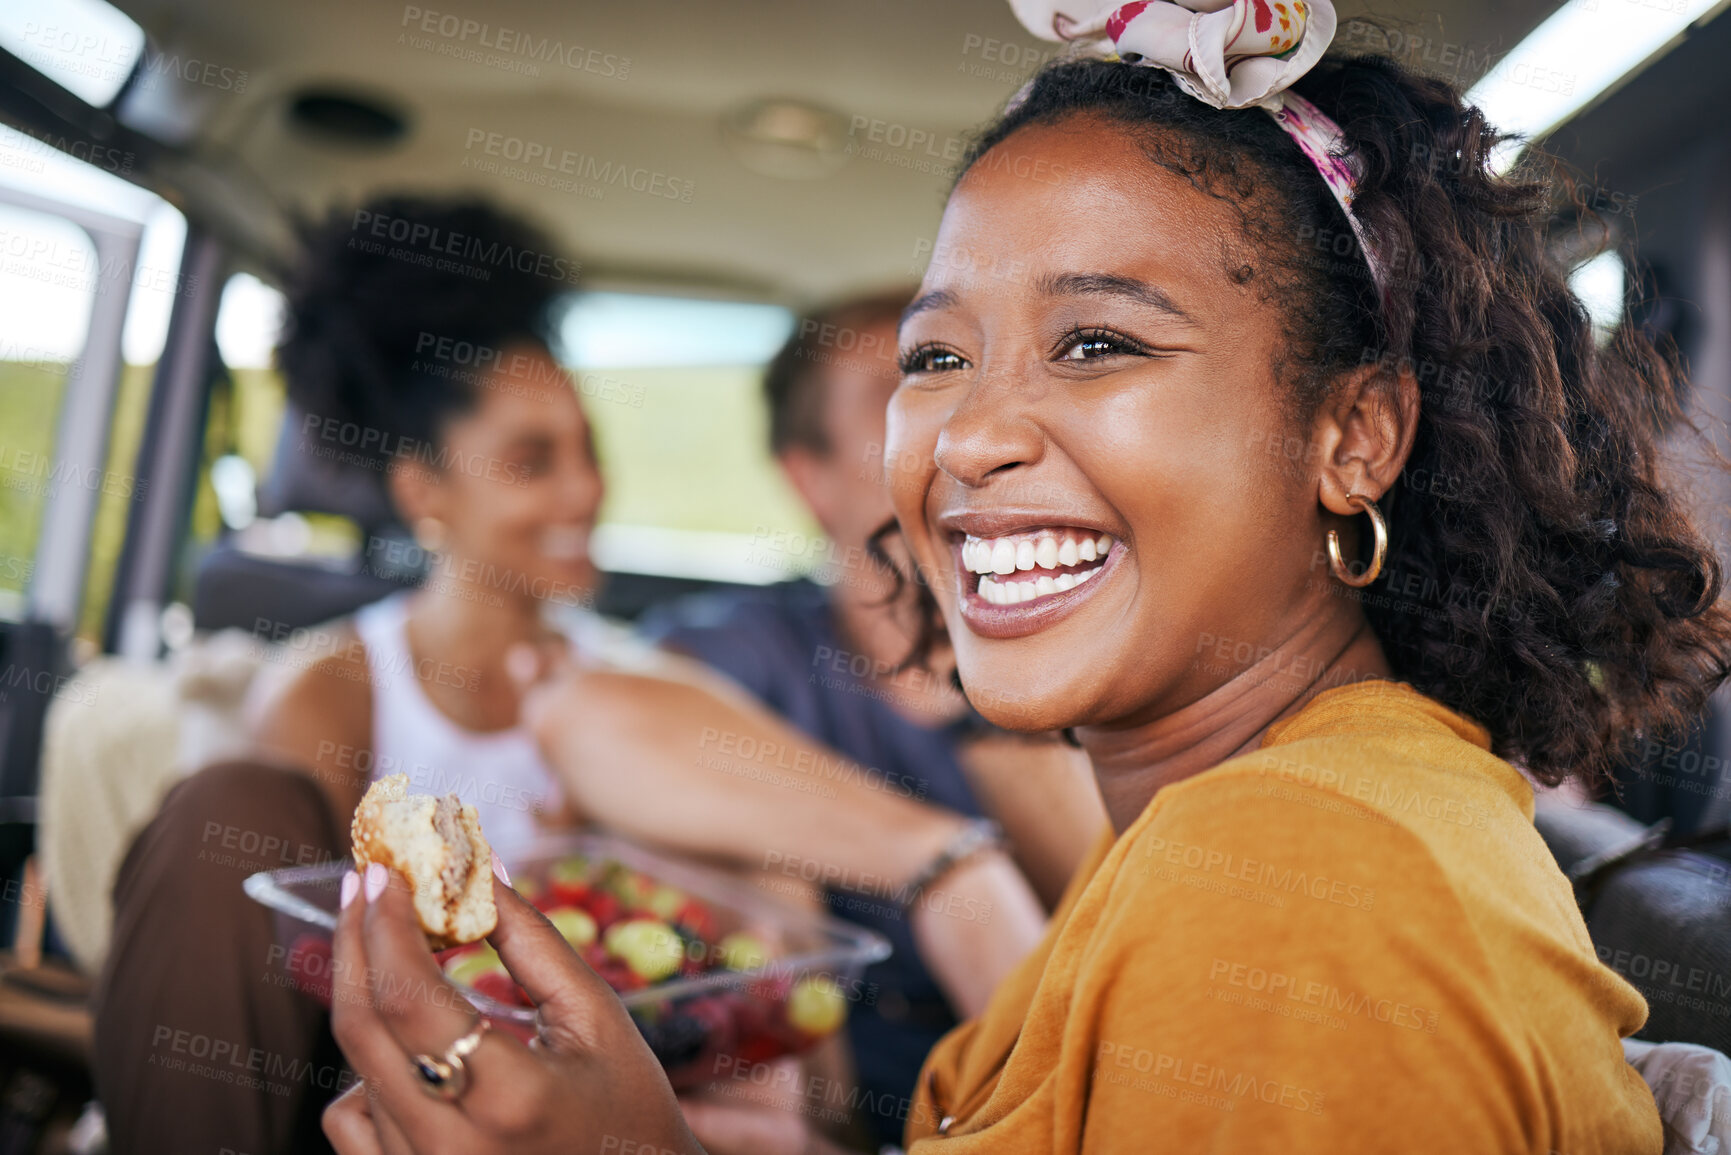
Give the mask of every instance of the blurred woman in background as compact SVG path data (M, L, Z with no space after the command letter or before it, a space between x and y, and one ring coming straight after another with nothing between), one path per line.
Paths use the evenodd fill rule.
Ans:
M417 589L370 604L351 618L322 627L324 656L301 672L269 708L258 729L263 748L312 772L339 814L350 814L370 779L403 771L418 792L454 792L477 807L507 858L551 823L567 823L554 776L518 722L518 692L504 665L512 646L560 644L575 630L592 646L617 647L626 635L589 612L598 578L587 547L604 491L592 434L569 378L551 353L552 310L570 286L537 270L555 250L548 238L480 203L446 205L391 198L333 220L313 240L301 277L290 287L288 324L278 358L293 402L326 444L360 446L361 462L380 476L394 508L429 561L427 577ZM428 246L522 255L433 271L368 238L404 232L395 221L435 238Z
M305 257L291 281L279 364L312 453L342 452L358 485L379 484L419 546L425 581L307 634L287 655L309 655L254 719L258 760L212 766L179 785L131 848L116 885L114 933L98 992L96 1076L114 1151L228 1149L263 1153L323 1145L311 1112L343 1084L342 1060L330 1043L323 1009L288 979L269 915L241 893L239 871L200 854L216 830L282 849L280 866L345 856L349 818L371 778L406 772L417 792L454 792L475 805L506 855L549 828L573 823L556 778L519 722L518 691L504 664L513 646L576 647L592 660L634 663L650 652L589 611L598 577L586 547L604 491L590 429L569 378L551 354L552 308L571 290L552 242L537 230L481 202L388 197L331 217L305 236ZM265 1056L257 1087L163 1071L160 1031L224 1041L236 1054ZM428 259L439 250L486 254L484 260Z

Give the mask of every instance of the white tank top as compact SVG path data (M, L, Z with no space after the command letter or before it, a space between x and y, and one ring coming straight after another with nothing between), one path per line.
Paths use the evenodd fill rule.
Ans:
M563 802L561 789L530 735L520 727L483 733L461 727L438 709L425 691L407 640L407 593L398 593L360 609L354 616L355 628L365 648L373 686L371 781L400 772L409 775L411 793L454 794L476 808L491 845L507 863L546 830L538 816L558 812ZM639 670L653 668L655 652L624 628L588 612L567 613L559 624L585 659L605 665ZM420 670L435 684L464 685L476 672L423 657Z

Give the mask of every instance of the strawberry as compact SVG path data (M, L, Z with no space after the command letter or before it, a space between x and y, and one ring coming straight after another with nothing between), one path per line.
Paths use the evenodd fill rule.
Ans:
M749 991L730 991L722 997L732 1014L737 1038L735 1054L740 1061L750 1064L766 1062L785 1054L791 1049L773 1021L772 1005Z
M594 919L600 928L605 929L620 919L623 913L622 904L616 896L604 891L592 890L577 904L584 907Z
M332 982L332 948L330 939L318 934L303 934L295 940L288 953L285 964L296 988L310 995L326 1006L330 1005Z
M544 893L562 905L586 905L594 891L584 883L567 883L555 882L549 884Z
M470 985L475 992L506 1006L532 1006L533 1004L522 990L505 971L487 971L476 977Z
M617 992L624 993L640 989L649 985L621 959L613 956L599 941L580 948L578 953L592 969Z
M687 897L673 914L670 920L678 926L686 928L697 938L706 942L713 941L716 933L715 919L709 908L696 899Z
M787 1053L790 1049L774 1033L752 1032L742 1032L735 1051L736 1060L748 1066L769 1062Z

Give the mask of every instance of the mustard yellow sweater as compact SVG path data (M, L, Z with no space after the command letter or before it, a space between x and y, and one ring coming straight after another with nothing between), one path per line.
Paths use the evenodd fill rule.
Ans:
M1268 732L1259 750L1162 790L1120 838L1105 837L1072 884L1041 947L1005 981L982 1016L950 1033L929 1056L906 1127L910 1155L1102 1152L1461 1153L1658 1153L1663 1140L1651 1092L1622 1056L1619 1040L1644 1023L1647 1006L1635 990L1598 962L1568 885L1532 825L1532 790L1512 766L1490 754L1484 729L1402 684L1370 681L1327 691Z

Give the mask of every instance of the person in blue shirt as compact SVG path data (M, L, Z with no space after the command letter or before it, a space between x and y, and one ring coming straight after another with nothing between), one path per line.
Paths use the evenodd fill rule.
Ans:
M992 816L1007 828L1013 855L1049 908L1105 818L1084 767L1056 738L1033 742L995 730L972 709L947 676L922 668L899 670L915 634L886 604L895 589L892 574L869 556L868 540L891 516L884 484L885 407L900 378L895 359L897 322L910 294L887 293L849 300L803 317L764 375L771 451L824 532L822 540L783 527L761 526L753 544L754 560L776 569L812 568L823 581L790 580L751 590L700 594L652 611L641 623L645 636L722 672L803 733L869 771L885 791L968 816ZM945 989L918 954L907 918L896 904L833 891L825 896L832 913L886 935L895 952L864 975L877 998L853 1007L849 1029L865 1113L882 1143L898 1142L920 1060L966 1009L966 996Z

